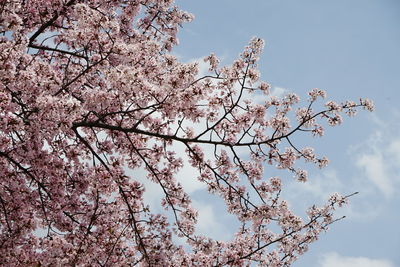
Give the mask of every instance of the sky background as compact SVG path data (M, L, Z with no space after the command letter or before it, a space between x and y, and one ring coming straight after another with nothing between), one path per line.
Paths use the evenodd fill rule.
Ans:
M305 184L296 183L289 174L281 179L285 182L284 196L289 200L292 208L300 213L313 203L323 204L329 194L333 192L348 194L357 191L361 192L352 198L349 206L340 211L338 215L347 215L346 219L334 224L329 232L321 236L320 240L310 246L310 250L295 263L294 267L391 267L400 266L400 126L400 108L398 104L400 85L400 1L396 0L301 0L201 0L179 0L177 5L195 15L195 21L185 25L179 34L180 44L173 52L185 62L201 59L213 52L222 59L224 64L230 64L254 35L267 41L259 65L263 80L272 84L276 94L293 91L305 100L307 91L315 87L327 90L328 98L340 102L348 99L357 101L361 96L374 100L376 111L372 113L362 111L354 118L345 117L344 125L334 128L328 128L324 137L320 139L299 138L299 141L315 148L318 153L328 156L331 165L322 170L309 168L310 180ZM228 239L235 229L233 219L228 215L222 215L223 205L217 198L204 198L204 187L190 177L191 169L183 169L181 176L183 185L194 197L194 204L200 211L200 231L222 239ZM150 189L146 194L156 196L158 191Z

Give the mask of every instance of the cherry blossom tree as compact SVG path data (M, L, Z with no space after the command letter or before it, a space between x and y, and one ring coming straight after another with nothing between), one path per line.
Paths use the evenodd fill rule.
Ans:
M297 164L300 159L323 168L328 162L327 158L317 156L312 148L294 143L293 136L303 134L322 136L327 125L336 126L342 122L341 112L354 115L357 108L374 109L370 100L362 99L358 102L321 102L325 95L324 90L312 89L302 105L298 96L291 93L279 98L270 94L270 84L260 81L257 63L264 42L255 37L230 66L221 66L214 53L204 59L210 67L206 76L200 76L198 63L181 63L170 51L177 43L178 28L194 17L175 6L172 0L29 0L1 0L0 6L0 262L2 266L241 266L256 264L263 266L288 266L338 218L333 215L334 210L345 203L349 196L332 195L325 205L309 207L306 219L295 215L281 196L282 181L293 176L300 182L307 182L307 172ZM218 240L196 233L197 212L192 206L190 196L176 179L177 172L182 168L185 157L199 174L186 179L197 179L206 185L208 192L222 198L228 211L241 225L229 242ZM162 213L152 211L142 197L146 187L131 174L140 169L146 170L147 178L162 189ZM287 178L268 177L268 168L287 169ZM177 155L174 148L179 143L186 147L186 155ZM175 242L176 238L184 239L185 245Z

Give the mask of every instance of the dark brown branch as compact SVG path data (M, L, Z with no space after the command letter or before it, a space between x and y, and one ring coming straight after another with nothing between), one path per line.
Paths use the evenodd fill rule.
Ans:
M29 44L28 47L40 50L51 51L63 54L67 54L73 56L81 58L88 60L88 59L86 56L73 52L65 50L63 50L46 46L33 44Z
M56 12L56 13L50 20L43 24L42 25L29 39L29 44L33 44L33 43L38 36L42 33L56 21L60 15L60 13ZM68 7L74 4L75 0L71 0L63 7Z

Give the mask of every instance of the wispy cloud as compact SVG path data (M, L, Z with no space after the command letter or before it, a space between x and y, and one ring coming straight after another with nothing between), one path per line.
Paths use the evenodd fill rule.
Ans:
M394 267L394 265L391 261L384 259L373 259L366 257L354 257L342 256L335 252L333 252L324 255L317 266L324 267L379 267Z
M179 143L174 143L174 150L177 155L182 158L183 162L183 167L178 173L176 176L177 180L181 183L185 191L186 192L190 194L196 191L200 190L204 190L206 189L206 185L197 179L199 175L199 170L191 166L188 161L189 160L187 155L186 154L184 145ZM206 151L206 153L208 152L210 151Z
M336 171L332 168L323 171L317 175L312 175L309 180L305 183L300 183L294 180L290 185L289 190L291 191L291 195L296 199L298 194L312 195L312 198L317 197L322 200L326 200L331 194L335 192L339 192L343 191L344 187L343 183L339 179Z
M189 61L192 62L196 62L198 65L199 71L197 75L198 77L202 77L210 74L209 70L210 66L209 63L204 61L204 58L196 58Z
M400 139L396 133L399 127L398 123L383 122L376 117L374 117L373 121L379 128L364 142L359 145L352 148L352 152L358 154L355 162L362 172L362 176L366 177L370 183L377 190L387 198L391 198L395 196L396 189L400 184Z
M271 96L279 97L279 98L283 96L287 93L288 93L288 90L287 89L282 87L274 86L271 91Z
M365 173L368 178L385 196L390 197L394 194L394 188L392 184L393 183L387 173L387 167L384 161L384 157L381 151L375 151L371 153L367 153L360 155L356 162L357 166L361 168Z
M196 232L203 235L219 240L228 240L232 236L235 229L234 227L227 228L226 226L227 220L229 216L224 213L224 216L220 216L217 210L215 203L211 203L202 201L193 200L192 204L194 208L198 211L198 223L196 226Z
M284 195L289 201L295 209L301 212L314 204L322 204L326 202L330 195L336 192L343 194L351 194L360 191L362 187L362 191L361 193L350 198L350 205L346 205L340 209L334 214L338 217L343 216L343 215L354 220L364 221L376 218L382 211L382 206L374 201L366 201L374 190L373 185L363 186L358 181L359 177L350 177L350 179L344 179L343 174L338 170L330 167L318 173L311 173L309 180L305 183L301 183L295 180L288 182Z

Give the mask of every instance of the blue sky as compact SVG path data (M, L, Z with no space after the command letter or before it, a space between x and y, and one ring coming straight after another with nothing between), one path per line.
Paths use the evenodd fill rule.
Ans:
M375 101L376 109L374 113L360 112L356 118L346 118L343 126L328 129L322 139L300 139L315 147L317 152L327 155L331 161L330 166L322 170L311 169L310 182L301 186L287 177L286 195L295 210L303 210L312 203L322 203L331 192L349 193L360 191L359 195L353 197L349 206L341 211L348 218L333 225L328 233L323 235L320 240L312 245L309 252L293 265L299 267L331 267L335 266L352 267L389 267L400 266L400 208L400 122L400 108L397 102L400 97L400 26L400 1L396 0L318 0L257 0L240 1L236 0L178 0L178 6L194 14L196 18L192 23L184 25L179 35L180 45L173 51L184 61L191 61L215 53L228 65L254 35L267 41L259 66L263 79L271 83L275 89L296 92L303 99L309 89L317 87L328 90L328 98L338 101L367 97ZM193 193L200 211L201 230L223 238L230 231L223 227L230 218L216 215L222 206L215 198L201 201L202 187L194 182L186 182L185 186Z

